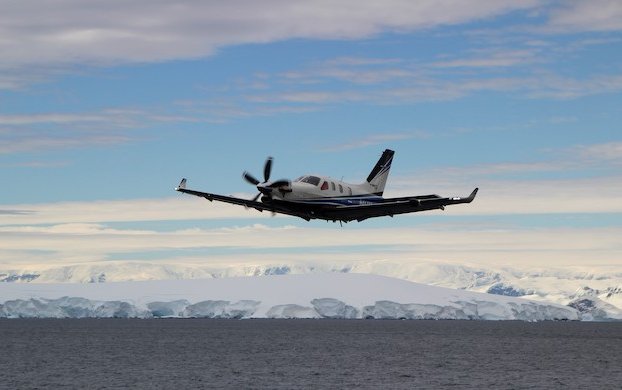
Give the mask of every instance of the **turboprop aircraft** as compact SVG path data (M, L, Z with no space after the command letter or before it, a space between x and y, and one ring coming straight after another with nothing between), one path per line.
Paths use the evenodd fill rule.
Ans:
M373 217L388 216L437 209L444 210L444 206L472 202L479 188L474 189L468 197L442 197L438 195L425 195L391 198L382 197L395 151L386 149L365 181L359 184L350 184L324 176L304 175L293 181L285 179L270 181L270 177L273 161L272 157L268 157L264 166L263 183L247 172L243 172L243 178L258 189L259 193L252 200L197 191L186 188L187 179L183 178L175 191L202 197L210 201L218 201L235 204L262 211L267 211L299 217L306 220L319 219L336 222L362 221Z

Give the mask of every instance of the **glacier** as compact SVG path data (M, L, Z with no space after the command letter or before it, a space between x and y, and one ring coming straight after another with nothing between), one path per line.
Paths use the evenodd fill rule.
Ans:
M248 276L257 277L261 276L321 273L363 273L387 276L424 284L504 296L520 297L535 301L565 305L580 311L585 319L592 318L599 321L622 320L622 269L617 266L541 267L522 267L517 264L511 268L486 265L444 263L431 260L396 261L384 260L373 260L342 262L325 262L309 260L257 263L247 263L243 261L225 264L118 261L97 262L48 267L38 265L24 266L20 269L10 268L0 268L0 284L77 283L104 283L130 281L163 280L213 279Z
M232 319L263 318L391 319L445 319L538 321L549 320L581 320L581 313L572 307L533 301L520 298L426 285L378 275L349 273L313 273L293 275L276 275L260 277L236 277L213 279L167 280L132 282L113 282L80 284L6 283L0 284L0 318L227 318Z

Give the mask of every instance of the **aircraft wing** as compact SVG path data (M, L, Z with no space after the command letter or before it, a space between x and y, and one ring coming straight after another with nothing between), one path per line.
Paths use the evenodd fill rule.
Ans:
M308 220L307 215L281 206L277 204L271 204L269 205L261 202L228 196L192 190L186 188L186 180L185 178L180 181L179 186L175 188L176 191L204 198L210 201L219 201L232 204L241 205L248 208L252 208L262 212L264 210L276 213L280 213L300 217Z
M228 196L186 189L186 179L182 179L176 191L204 198L210 201L219 201L255 209L259 211L267 211L299 217L307 220L319 218L336 221L362 221L373 217L388 216L437 209L444 209L445 206L454 204L469 203L473 201L478 191L478 187L467 197L441 197L437 195L427 195L384 199L380 202L358 205L333 206L329 207L290 202L274 202L266 203Z
M340 220L355 220L360 221L374 217L387 216L438 209L444 210L444 206L465 203L471 203L474 199L478 191L476 187L468 197L441 197L437 195L427 195L385 199L381 202L371 204L356 206L348 206L338 207L332 210L326 212L328 217Z

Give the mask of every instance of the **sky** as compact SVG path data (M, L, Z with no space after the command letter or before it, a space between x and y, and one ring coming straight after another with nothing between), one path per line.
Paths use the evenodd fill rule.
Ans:
M0 1L0 181L0 270L96 262L130 261L187 264L217 264L281 262L424 261L529 267L622 266L622 2L614 0L436 1L175 1ZM187 177L190 189L252 198L257 191L240 177L245 169L259 177L267 156L274 156L272 178L294 178L307 173L327 175L353 183L362 182L386 147L396 151L384 197L430 194L466 197L476 186L481 189L473 204L450 206L446 210L374 219L345 225L276 216L173 192L181 177Z

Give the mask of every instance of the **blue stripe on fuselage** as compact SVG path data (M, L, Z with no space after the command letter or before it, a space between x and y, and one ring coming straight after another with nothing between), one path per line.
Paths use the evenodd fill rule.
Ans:
M309 199L297 200L287 200L293 203L297 203L319 205L344 206L352 206L371 205L384 202L384 198L376 195L371 194L369 195L349 196L343 197L326 197Z

